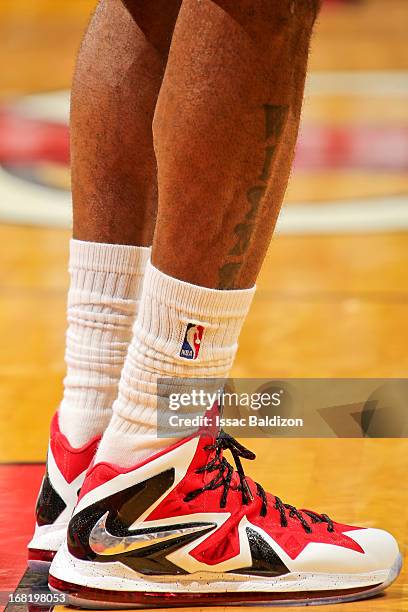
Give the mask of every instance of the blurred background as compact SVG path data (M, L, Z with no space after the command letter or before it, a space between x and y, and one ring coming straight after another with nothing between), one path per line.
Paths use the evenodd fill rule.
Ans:
M294 169L278 229L259 280L259 291L242 337L238 359L232 375L251 377L406 377L408 362L408 83L408 0L325 0L313 38L301 133ZM0 463L44 461L50 417L59 403L62 388L68 241L70 235L69 150L68 116L70 80L81 37L96 0L0 0L0 262ZM323 507L330 515L332 507L343 509L349 522L365 518L380 519L388 506L386 527L402 534L407 532L407 515L400 512L401 494L397 484L406 480L408 457L405 440L356 440L292 441L274 440L275 456L285 443L290 479L276 471L276 488L295 503ZM320 466L324 459L339 496L335 501ZM304 471L301 480L295 476L300 462ZM253 475L261 480L265 464ZM401 592L394 591L396 600L401 601ZM347 465L347 480L341 471ZM357 491L365 494L355 500Z

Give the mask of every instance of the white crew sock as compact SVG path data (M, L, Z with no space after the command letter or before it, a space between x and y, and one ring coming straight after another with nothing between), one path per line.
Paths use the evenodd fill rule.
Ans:
M67 372L64 382L64 396L59 408L59 428L73 447L81 447L93 437L102 434L108 423L112 413L112 406L117 394L118 383L131 337L143 280L144 270L150 254L150 248L112 244L108 244L71 240L69 266L71 282L68 294L66 348L65 357Z
M146 270L139 310L132 339L119 384L119 395L113 406L113 415L103 437L95 461L106 461L126 467L131 466L163 448L169 444L169 439L157 439L157 380L164 377L187 378L223 378L228 375L236 353L239 334L251 303L255 288L242 290L215 290L193 285L168 276L148 263ZM198 325L205 329L193 329L190 335L203 331L202 340L196 347L198 351L192 355L197 357L190 360L180 355L184 344L187 358L193 354L183 342L190 325Z

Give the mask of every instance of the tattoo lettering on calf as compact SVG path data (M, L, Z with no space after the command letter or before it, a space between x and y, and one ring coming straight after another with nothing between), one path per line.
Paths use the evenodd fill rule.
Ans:
M281 135L286 121L288 110L288 106L264 105L265 115L265 140L268 140L272 137L278 140Z
M260 182L261 181L267 181L270 174L270 170L275 151L276 147L276 145L272 145L274 146L270 146L266 147L265 151L265 155L264 166L262 172L259 177Z
M243 257L248 250L255 227L258 212L264 195L266 191L267 183L271 174L272 167L279 139L281 137L288 115L288 106L284 106L264 104L265 124L265 142L266 142L263 168L261 173L258 178L259 183L250 187L246 193L246 197L250 207L243 220L235 226L234 231L236 238L235 244L229 252L227 256L241 258L236 261L228 261L219 269L219 289L234 289L243 263Z
M219 282L218 289L235 289L235 280L238 274L242 264L240 263L228 263L220 268L219 273Z
M251 209L247 213L243 222L235 226L234 231L237 237L237 241L229 253L229 255L243 255L246 251L249 245L250 239L252 234L253 224L263 196L267 188L263 186L256 186L250 188L247 192L247 199L251 205Z

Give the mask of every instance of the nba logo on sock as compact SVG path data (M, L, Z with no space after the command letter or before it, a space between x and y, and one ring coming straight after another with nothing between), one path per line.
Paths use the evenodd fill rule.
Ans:
M180 353L180 356L186 359L194 360L197 359L200 349L204 330L203 326L190 323L187 326L183 342Z

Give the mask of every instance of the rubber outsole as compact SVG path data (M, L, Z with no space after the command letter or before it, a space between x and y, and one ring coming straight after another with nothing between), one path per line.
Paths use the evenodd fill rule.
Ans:
M244 605L262 604L283 606L300 605L321 605L331 603L344 603L368 598L376 595L385 589L397 578L402 566L402 558L400 554L389 573L387 580L379 584L341 590L334 590L299 592L242 592L199 593L195 592L169 593L130 591L111 591L74 585L49 575L49 586L52 592L61 593L67 595L67 603L79 607L91 609L119 609L182 607Z

